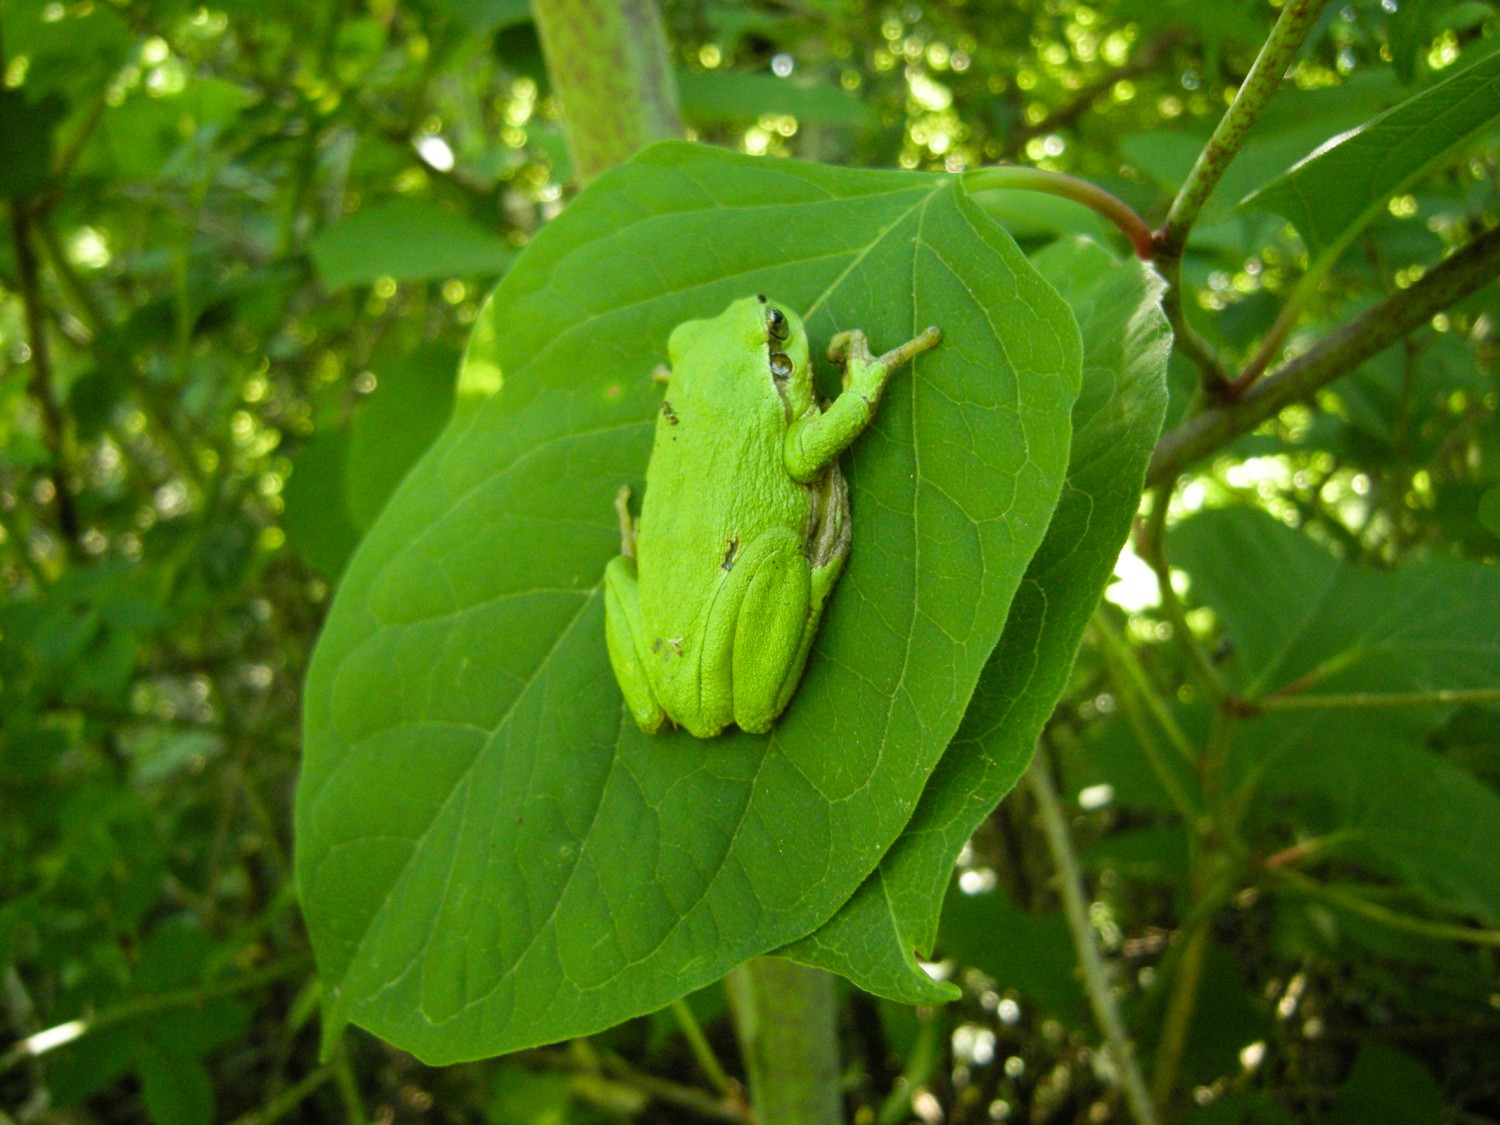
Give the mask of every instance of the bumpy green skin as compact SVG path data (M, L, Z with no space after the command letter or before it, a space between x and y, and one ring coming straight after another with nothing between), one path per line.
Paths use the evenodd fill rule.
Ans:
M606 626L610 658L631 715L644 731L654 734L669 720L699 737L713 737L732 722L753 734L768 731L795 692L828 595L843 569L850 542L849 505L837 457L870 423L887 379L896 367L941 338L935 327L879 359L871 356L862 332L842 332L830 343L829 357L845 365L844 390L825 410L816 402L805 328L794 313L760 296L735 301L717 318L682 323L668 341L671 372L657 425L640 519L631 521L621 493L622 552L605 570Z

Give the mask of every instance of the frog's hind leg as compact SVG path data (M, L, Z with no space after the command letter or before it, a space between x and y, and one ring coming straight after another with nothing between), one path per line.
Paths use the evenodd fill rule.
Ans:
M810 569L810 591L807 617L796 655L788 667L776 699L774 714L779 715L788 705L799 684L828 599L844 568L849 551L851 536L847 484L836 462L815 494L815 501L810 510L807 538Z
M611 663L631 716L645 733L656 733L666 721L666 714L659 701L650 679L646 659L648 655L642 643L644 635L639 603L637 570L634 558L622 555L611 560L605 571L606 640Z
M785 529L764 532L752 545L740 566L745 569L744 590L736 620L732 654L733 719L742 730L760 734L770 729L782 708L782 685L789 676L800 673L800 661L805 658L804 644L811 594L811 569L798 536Z

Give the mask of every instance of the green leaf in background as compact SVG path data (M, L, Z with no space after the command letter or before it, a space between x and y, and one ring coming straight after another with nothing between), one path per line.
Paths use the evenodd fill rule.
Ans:
M683 70L677 73L677 86L683 114L688 120L708 124L753 120L769 114L791 115L801 122L835 125L866 126L878 120L875 112L863 100L829 83L809 84L765 73Z
M399 282L454 278L491 278L503 272L516 252L497 235L422 197L405 197L361 210L321 232L312 240L310 251L325 289L333 290L389 277Z
M531 21L532 17L528 0L437 0L435 6L463 24L471 35L484 36Z
M1384 1125L1428 1125L1448 1118L1448 1102L1430 1071L1412 1056L1377 1040L1370 1040L1361 1047L1347 1078L1338 1091L1331 1108L1324 1120L1327 1125L1364 1125L1377 1121Z
M1500 866L1494 859L1495 841L1500 840L1500 794L1445 758L1422 748L1410 734L1379 713L1340 711L1271 715L1245 723L1235 731L1233 771L1245 774L1248 785L1273 797L1261 814L1282 822L1289 816L1300 840L1324 840L1320 853L1354 862L1365 870L1402 882L1436 908L1494 924L1500 921Z
M1160 429L1166 404L1165 370L1172 337L1159 303L1161 280L1138 261L1118 262L1092 241L1075 239L1058 242L1034 258L1035 266L1068 300L1079 322L1085 348L1083 389L1073 409L1074 440L1065 489L1043 543L1031 562L1000 641L986 665L963 725L939 764L903 834L859 893L827 924L784 952L794 959L837 971L869 991L908 1002L936 1002L952 994L919 970L912 951L931 952L954 859L970 835L1025 771L1036 739L1065 685L1084 629L1111 574L1138 506L1146 465Z
M1213 609L1222 622L1232 651L1226 667L1244 695L1253 699L1294 683L1305 692L1422 691L1490 686L1500 681L1500 568L1472 561L1416 561L1393 573L1343 562L1302 532L1289 528L1258 508L1236 507L1201 512L1174 528L1169 537L1169 558L1190 575L1192 599Z
M291 459L291 470L282 492L284 507L282 525L289 543L301 558L330 579L338 579L357 545L363 529L355 524L347 506L346 466L349 440L347 427L316 433Z
M304 766L297 801L297 883L326 989L330 1031L351 1020L435 1063L484 1056L588 1032L654 1009L817 927L851 895L899 833L958 723L1063 486L1081 350L1069 308L951 179L753 159L681 143L659 145L597 181L535 238L481 315L501 325L485 361L504 372L504 391L463 412L407 478L351 561L313 661L306 694ZM937 322L945 341L895 378L874 425L845 460L854 515L850 565L829 607L797 698L772 734L697 740L680 732L645 737L626 717L605 653L600 575L620 544L611 500L622 482L640 486L660 396L649 378L673 326L753 293L769 293L803 311L815 342L858 325L881 347Z
M348 510L356 527L367 530L408 470L440 434L453 412L460 354L444 344L428 344L391 363L375 368L376 387L356 410L350 424L344 484Z
M140 1080L142 1100L152 1125L210 1125L214 1118L214 1093L211 1078L201 1062L191 1055L184 1055L152 1043L138 1049L136 1068Z
M1076 967L1074 947L1066 919L1060 911L1036 912L1022 910L1004 889L968 895L954 886L947 896L942 913L940 944L943 955L964 966L975 968L989 976L997 989L1018 992L1025 1002L1036 1003L1047 1016L1073 1024L1084 1010L1084 992Z
M1500 484L1487 490L1480 499L1477 510L1477 517L1481 525L1497 537L1500 537Z
M54 129L67 111L66 102L59 95L47 94L33 101L25 90L0 89L0 199L20 199L40 193L47 185L52 162Z
M348 426L323 430L314 435L292 459L292 470L284 489L283 527L295 551L330 579L337 579L357 545L407 471L435 440L453 414L459 354L448 346L431 343L393 361L374 366L375 388L356 405Z
M1387 199L1414 183L1443 157L1500 117L1500 53L1496 53L1422 91L1357 129L1321 147L1245 200L1242 206L1272 211L1290 220L1306 242L1311 259L1333 260L1361 229L1382 212Z
M1316 147L1362 124L1400 98L1402 91L1386 70L1358 71L1337 86L1311 90L1283 89L1259 117L1250 139L1238 153L1206 203L1192 245L1204 248L1223 220L1231 216L1237 202ZM1120 153L1144 173L1174 193L1189 174L1210 133L1188 129L1163 129L1124 134L1119 143Z

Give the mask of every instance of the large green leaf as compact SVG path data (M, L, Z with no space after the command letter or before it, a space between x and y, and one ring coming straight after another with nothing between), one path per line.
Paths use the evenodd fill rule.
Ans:
M951 178L855 171L741 157L694 145L665 144L597 181L533 241L488 304L467 362L503 373L504 391L464 410L403 483L351 562L313 662L306 691L305 760L297 804L298 885L329 1000L329 1027L349 1018L434 1062L470 1058L585 1033L653 1009L822 924L855 890L901 830L959 720L1061 491L1081 357L1076 325L1066 305ZM798 696L770 736L643 736L627 718L606 657L600 576L619 546L611 500L621 483L640 486L659 396L648 377L674 325L762 291L801 309L815 342L855 325L885 347L937 322L945 341L895 378L874 426L847 458L855 536L848 569L830 604Z
M1438 560L1413 562L1392 573L1341 561L1304 533L1287 527L1260 509L1237 507L1201 512L1174 530L1169 538L1169 558L1189 573L1192 598L1212 608L1224 625L1231 652L1226 667L1244 695L1253 698L1293 684L1306 691L1417 691L1490 686L1500 680L1500 568L1471 561Z
M1317 150L1245 200L1246 205L1276 212L1294 223L1314 259L1332 258L1381 211L1387 199L1412 184L1450 151L1500 116L1500 56L1499 52L1451 76Z
M1138 506L1145 468L1161 426L1166 403L1165 373L1172 335L1159 306L1161 279L1139 262L1118 263L1096 244L1081 239L1057 243L1034 259L1038 268L1067 298L1080 323L1085 349L1083 390L1073 410L1074 442L1064 492L1044 541L1028 569L1001 640L988 661L964 723L936 769L907 828L868 881L829 923L785 952L792 958L835 970L870 991L909 1002L931 1002L951 997L951 989L934 984L917 966L912 951L931 952L954 859L973 830L1011 788L1029 763L1034 743L1066 683L1085 626L1109 578Z

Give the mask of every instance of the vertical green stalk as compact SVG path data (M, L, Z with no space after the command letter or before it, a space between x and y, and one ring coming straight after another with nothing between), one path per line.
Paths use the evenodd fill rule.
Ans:
M759 957L733 970L725 981L744 1058L756 1120L765 1125L835 1125L842 1120L835 993L832 975L776 957Z
M1118 1071L1119 1080L1131 1117L1137 1125L1157 1125L1157 1111L1137 1063L1134 1044L1128 1034L1108 980L1102 954L1097 946L1081 884L1081 877L1068 828L1044 750L1038 750L1026 778L1037 806L1048 847L1057 875L1056 882L1083 973L1087 995L1096 1020L1104 1036L1107 1051Z
M1182 186L1156 239L1163 253L1179 257L1202 208L1241 147L1259 115L1280 84L1285 73L1328 0L1289 0L1279 17L1246 78Z
M550 78L561 102L569 144L578 178L586 183L654 141L681 137L682 128L674 78L662 20L654 0L533 0L532 8Z
M1192 329L1187 322L1181 295L1181 260L1191 229L1211 194L1244 143L1252 126L1276 89L1328 0L1288 0L1250 71L1180 189L1160 230L1156 232L1157 267L1169 285L1162 302L1183 353L1200 368L1204 385L1210 392L1225 395L1230 391L1228 374L1212 346Z
M586 183L655 141L681 137L682 128L670 53L656 0L532 0L532 10L551 80L561 103L568 140L578 178ZM757 1118L764 1125L835 1125L841 1118L836 1003L831 975L775 958L758 958L735 970L726 980Z
M11 203L12 238L30 351L31 374L29 389L38 406L42 427L42 438L51 459L50 471L59 530L64 547L70 552L77 549L81 525L69 479L71 460L71 436L66 417L57 396L53 374L37 257L32 240L33 226L28 200L18 199Z

